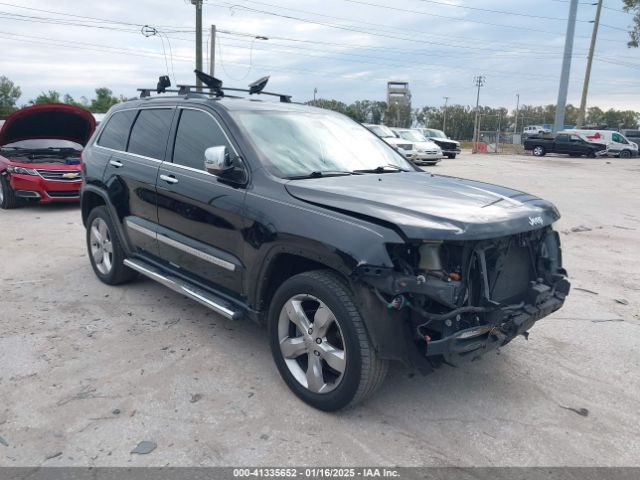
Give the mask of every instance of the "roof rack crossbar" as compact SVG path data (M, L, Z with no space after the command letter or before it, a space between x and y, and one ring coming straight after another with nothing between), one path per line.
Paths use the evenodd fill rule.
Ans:
M207 90L219 97L225 96L223 91L228 91L249 93L251 95L265 95L279 97L281 102L286 103L291 103L291 95L282 94L271 92L267 92L263 91L259 92L253 92L249 89L244 89L228 87L209 87L205 85L200 86L192 85L178 85L180 93L208 93L206 92L198 92L198 89Z
M156 86L152 88L138 88L137 91L141 92L140 94L140 98L143 98L150 97L152 92L158 94L167 92L172 93L178 93L181 91L174 89L166 89L162 92L157 92Z

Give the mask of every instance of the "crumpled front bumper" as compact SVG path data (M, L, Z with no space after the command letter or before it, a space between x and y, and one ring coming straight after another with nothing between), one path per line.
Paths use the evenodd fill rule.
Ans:
M458 331L444 338L427 342L426 351L426 357L432 357L441 356L449 363L454 365L467 361L476 359L486 353L505 345L519 335L527 336L527 332L537 321L561 308L569 289L569 282L563 279L563 287L552 294L548 294L545 299L535 305L526 304L518 309L498 309L490 313L491 321L486 324Z

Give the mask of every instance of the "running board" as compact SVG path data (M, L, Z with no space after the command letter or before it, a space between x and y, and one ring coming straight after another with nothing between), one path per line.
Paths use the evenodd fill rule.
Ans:
M137 260L125 259L124 264L128 267L160 283L165 286L194 300L223 316L230 319L237 320L242 317L242 312L240 311L229 302L188 282L165 273L158 268L143 261Z

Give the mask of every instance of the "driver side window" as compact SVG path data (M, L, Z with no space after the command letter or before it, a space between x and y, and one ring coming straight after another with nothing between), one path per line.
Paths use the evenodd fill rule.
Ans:
M620 135L616 133L615 132L612 136L613 141L617 143L627 144L627 141Z
M215 146L226 146L231 152L233 150L220 126L211 116L204 112L196 110L192 110L182 109L180 117L173 152L173 163L204 171L204 153L207 148Z

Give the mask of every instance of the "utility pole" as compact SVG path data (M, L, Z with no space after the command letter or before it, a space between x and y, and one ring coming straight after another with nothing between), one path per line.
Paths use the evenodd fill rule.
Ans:
M316 86L314 89L314 106L316 101L316 97L318 90Z
M478 76L474 77L474 83L477 87L477 97L475 117L474 125L473 146L472 152L477 154L477 143L479 139L479 101L480 91L481 87L485 85L485 78L482 74Z
M578 0L571 0L565 43L562 69L554 123L553 134L564 128L565 116L565 112L570 74L573 45L575 30Z
M445 101L444 108L443 126L442 129L445 133L446 135L446 126L447 110L447 106L449 97L445 96L446 97L443 97Z
M215 56L216 34L216 26L211 24L210 41L210 64L209 71L211 76L214 77L215 75Z
M601 12L603 4L603 0L598 0L596 13L588 57L588 59L583 87L581 102L577 123L577 127L580 128L584 125L585 121L586 107L591 71L594 52L599 25Z
M516 112L515 117L514 134L517 134L518 132L518 127L517 129L518 121L519 109L520 93L516 94L517 100Z
M203 0L191 0L191 3L195 6L196 12L196 39L195 37L196 45L196 69L202 71L202 13ZM200 91L202 90L202 83L200 79L196 77L196 82L197 90Z

